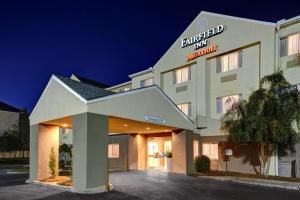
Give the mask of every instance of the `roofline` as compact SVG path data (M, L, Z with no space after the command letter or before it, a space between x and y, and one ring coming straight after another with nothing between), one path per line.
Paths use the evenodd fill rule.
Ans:
M129 78L132 78L142 75L152 72L153 72L153 68L151 67L147 69L133 74L129 75Z
M188 116L184 114L170 98L156 85L151 85L153 86L142 87L144 88L138 88L131 90L123 92L110 95L102 97L89 100L87 100L87 104L91 104L99 102L108 100L110 99L119 97L127 95L151 89L155 89L159 91L162 95L162 96L166 98L167 102L168 100L172 105L184 118L188 120L193 124L195 124L194 123Z
M107 90L116 89L116 88L124 86L132 83L132 81L128 81L114 86L112 86L108 88L104 88Z
M206 14L219 17L225 18L233 20L237 20L245 22L257 23L258 24L272 26L276 26L276 23L263 21L258 20L250 19L239 17L232 16L228 15L221 14L205 11L201 11L199 15L202 14Z
M31 113L30 114L29 119L30 119L32 114L36 109L41 100L49 86L52 81L56 81L58 83L63 87L66 89L79 99L84 103L87 104L87 100L82 97L71 88L62 81L57 77L53 74L52 73L51 77L42 93L34 107Z
M296 23L300 22L300 15L296 16L292 18L285 20L287 19L284 19L277 21L277 26L281 27L279 26L281 26L285 27L293 24Z
M238 17L227 15L221 14L205 11L201 11L191 22L183 31L175 40L173 43L158 60L155 64L153 68L155 68L159 62L163 59L166 54L168 54L171 49L176 45L177 45L176 41L183 36L183 35L187 30L191 28L192 25L198 17L199 15L204 14L219 17L231 20L236 20L244 22L248 22L253 23L265 25L276 27L276 23L262 21L250 19Z

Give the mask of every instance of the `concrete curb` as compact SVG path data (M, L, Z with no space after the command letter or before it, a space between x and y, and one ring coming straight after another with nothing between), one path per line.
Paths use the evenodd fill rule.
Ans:
M87 189L85 190L77 190L72 187L74 186L66 186L60 185L53 183L47 183L39 181L26 180L25 182L28 184L32 184L46 187L50 188L59 189L64 191L73 192L71 193L88 194L94 194L106 192L104 187L102 186L98 188ZM113 190L114 189L112 184L109 184L109 190Z
M300 183L294 182L279 181L271 180L256 179L248 178L231 177L227 177L221 176L222 177L204 176L200 176L198 177L204 178L211 179L219 181L225 181L239 183L251 185L261 186L265 187L278 188L291 190L295 190L300 191Z

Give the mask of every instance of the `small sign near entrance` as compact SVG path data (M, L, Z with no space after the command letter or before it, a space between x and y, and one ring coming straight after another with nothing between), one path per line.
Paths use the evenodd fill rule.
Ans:
M161 118L147 115L143 118L147 121L149 121L154 123L165 124L166 122L166 120Z
M227 156L232 156L233 154L232 149L226 149L226 153L225 151L226 155Z

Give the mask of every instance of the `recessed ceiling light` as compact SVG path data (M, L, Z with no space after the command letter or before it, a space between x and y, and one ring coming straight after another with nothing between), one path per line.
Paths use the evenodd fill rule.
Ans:
M63 124L63 127L67 127L67 124Z
M149 127L145 128L148 130L151 128Z
M166 132L168 132L168 130L163 130Z
M124 127L127 127L129 125L125 124L124 123Z

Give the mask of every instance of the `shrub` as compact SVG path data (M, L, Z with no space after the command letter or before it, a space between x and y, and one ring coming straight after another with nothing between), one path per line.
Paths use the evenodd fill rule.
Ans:
M49 162L48 166L49 164L50 173L52 177L55 177L57 172L56 171L56 156L54 151L54 147L51 147L51 151L49 157Z
M165 153L165 156L168 158L172 158L172 152L169 152L169 151Z
M203 156L197 156L194 161L194 165L196 170L196 172L205 172L210 171L210 160L207 156L201 155Z

